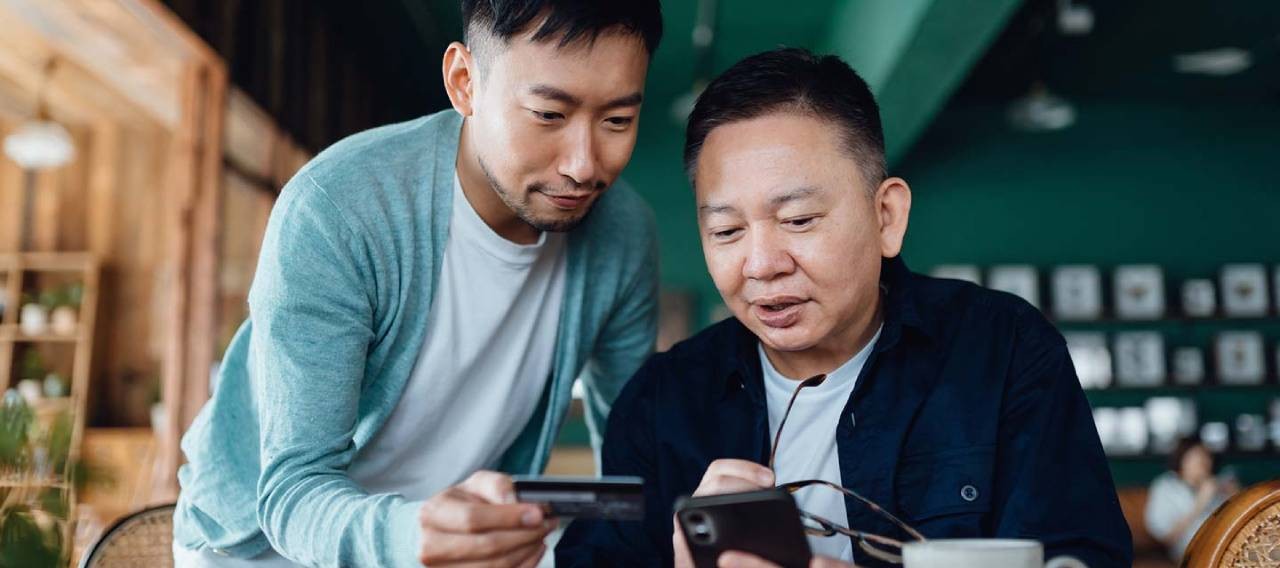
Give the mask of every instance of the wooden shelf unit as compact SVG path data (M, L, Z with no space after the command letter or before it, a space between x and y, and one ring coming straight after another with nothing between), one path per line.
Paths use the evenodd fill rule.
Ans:
M72 430L65 469L50 476L14 475L0 475L0 487L24 487L30 489L53 489L65 492L68 508L64 538L66 553L70 553L76 518L76 487L71 481L71 470L80 460L80 449L84 428L89 378L98 300L100 268L98 260L89 253L20 253L16 254L0 254L0 283L4 286L7 302L0 324L0 393L17 386L14 374L14 356L20 344L56 343L72 345L74 351L68 397L47 399L35 407L38 422L53 421L61 410L71 410ZM24 335L19 327L23 287L29 274L68 273L76 275L84 289L78 310L76 334L71 335L42 334L37 336Z

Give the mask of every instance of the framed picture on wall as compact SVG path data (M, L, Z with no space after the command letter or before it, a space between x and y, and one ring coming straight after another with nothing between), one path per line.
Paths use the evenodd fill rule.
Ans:
M978 266L967 264L947 264L935 266L930 272L930 275L937 278L942 278L953 279L971 282L980 286L982 285L981 278L981 271Z
M1265 268L1260 264L1231 264L1223 267L1221 277L1222 300L1224 313L1232 317L1264 317L1268 310L1268 291Z
M1085 265L1065 265L1054 268L1052 279L1052 299L1053 313L1056 318L1064 320L1091 320L1099 318L1102 312L1101 276L1097 267Z
M1192 399L1173 397L1157 397L1146 399L1144 407L1148 420L1152 452L1166 454L1172 450L1180 438L1194 432L1196 428L1196 413L1195 404Z
M1119 410L1118 430L1119 428L1118 453L1126 455L1139 455L1147 451L1150 438L1147 415L1143 407L1126 407Z
M1235 437L1238 449L1248 452L1260 451L1266 448L1268 439L1267 423L1263 415L1257 414L1241 414L1236 417L1235 428Z
M1116 453L1119 438L1118 425L1119 417L1117 409L1105 407L1094 408L1093 413L1095 424L1100 440L1102 446L1106 455L1112 455Z
M1182 310L1184 315L1191 317L1212 317L1216 312L1217 308L1215 287L1213 281L1208 279L1189 279L1184 282L1182 288Z
M1219 453L1228 449L1230 441L1229 428L1226 423L1218 421L1204 423L1200 429L1200 437L1206 448L1215 453Z
M1082 388L1089 389L1100 389L1109 387L1112 382L1112 359L1105 335L1100 332L1070 332L1063 334L1066 341L1068 351Z
M995 290L1011 293L1025 300L1039 309L1039 284L1038 275L1034 267L1030 265L999 265L991 268L988 277L988 287Z
M1172 374L1173 382L1178 385L1199 385L1204 383L1205 373L1204 352L1198 347L1179 347L1173 351L1172 362Z
M1165 307L1164 284L1163 273L1160 267L1153 265L1129 265L1117 267L1114 276L1115 311L1118 317L1124 319L1158 319L1164 315Z
M1160 333L1147 331L1117 332L1115 339L1115 359L1116 381L1121 386L1141 387L1160 386L1164 381L1166 373L1164 339Z
M1216 368L1219 380L1222 384L1239 385L1257 385L1264 381L1266 369L1263 337L1261 333L1253 331L1235 331L1219 333L1215 342Z

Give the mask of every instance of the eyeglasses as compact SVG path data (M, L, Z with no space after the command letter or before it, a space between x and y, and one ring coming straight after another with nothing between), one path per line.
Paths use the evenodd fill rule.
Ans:
M806 534L827 537L839 534L856 539L861 549L868 554L880 560L895 564L902 564L901 550L904 543L898 540L841 526L829 520L814 514L801 511L801 518L814 524L805 523ZM923 541L927 540L923 535L871 500L850 489L825 480L812 479L788 482L776 486L792 494L801 489L807 487L826 487L835 490L864 504L874 512L887 519L916 540ZM776 471L774 467L781 434L796 399L801 390L808 387L815 387L823 383L827 378L825 374L820 374L801 381L792 394L774 437L768 464L769 468Z

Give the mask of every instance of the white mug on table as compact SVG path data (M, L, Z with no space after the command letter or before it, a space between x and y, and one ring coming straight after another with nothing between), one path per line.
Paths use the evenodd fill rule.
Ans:
M1043 557L1043 546L1036 540L1000 539L939 539L907 543L903 548L903 568L989 568L993 567L1010 568L1089 568L1082 561L1068 556L1057 557L1045 563Z

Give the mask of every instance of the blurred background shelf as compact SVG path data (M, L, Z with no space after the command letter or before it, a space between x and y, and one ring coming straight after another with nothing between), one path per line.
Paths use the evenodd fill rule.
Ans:
M5 297L12 299L13 304L5 309L0 324L0 392L19 391L33 411L32 432L43 432L51 455L33 454L33 462L26 467L34 470L0 476L0 486L6 489L7 500L25 494L28 498L46 502L45 491L56 491L57 501L65 504L62 542L68 545L59 548L65 560L71 560L77 516L77 491L75 474L80 466L80 445L86 419L86 410L99 288L99 264L94 256L83 253L18 253L0 255L0 274L3 278ZM76 322L75 334L60 335L52 333L24 334L20 327L21 299L38 294L41 287L65 284L64 280L77 284L82 291L74 307ZM69 384L56 384L61 393L50 393L50 376L21 377L20 373L31 371L18 363L16 354L20 349L29 350L40 358L50 360L51 366L41 371L68 370ZM36 393L25 392L19 383L18 377L36 381ZM59 439L63 440L65 456L57 450ZM47 460L44 466L35 460Z
M83 333L79 328L74 334L64 335L49 333L38 335L27 335L22 333L17 325L5 324L7 325L0 325L0 342L31 343L73 343L84 340Z

